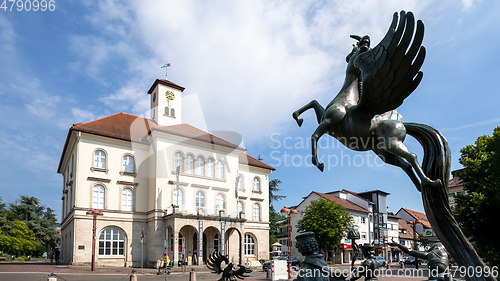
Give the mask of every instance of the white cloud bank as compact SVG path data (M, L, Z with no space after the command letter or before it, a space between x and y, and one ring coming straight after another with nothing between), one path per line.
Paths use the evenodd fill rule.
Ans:
M169 79L186 87L185 94L198 93L209 130L232 130L242 134L247 141L267 135L291 121L291 111L314 98L326 103L335 96L342 81L346 55L350 51L353 40L349 38L350 34L370 34L373 42L378 42L388 28L394 11L413 10L418 18L419 12L429 3L420 1L367 1L303 1L299 2L281 1L150 1L146 3L132 0L126 5L112 1L99 1L98 9L86 19L101 30L101 34L81 35L73 38L73 45L88 75L98 77L104 74L102 68L106 61L114 57L124 61L127 73L131 77L114 91L101 99L113 109L138 114L147 111L149 104L148 97L145 93L154 80L161 77L163 72L160 68L166 57L172 65L169 70Z

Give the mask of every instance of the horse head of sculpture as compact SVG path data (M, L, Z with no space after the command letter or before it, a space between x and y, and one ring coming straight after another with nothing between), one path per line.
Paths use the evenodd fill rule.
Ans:
M353 44L353 48L351 52L347 55L346 60L347 64L348 63L346 71L347 74L354 74L358 75L360 74L360 70L359 68L355 66L355 61L358 56L370 50L370 37L367 35L361 37L357 35L350 35L350 37L356 40L357 40L356 44Z

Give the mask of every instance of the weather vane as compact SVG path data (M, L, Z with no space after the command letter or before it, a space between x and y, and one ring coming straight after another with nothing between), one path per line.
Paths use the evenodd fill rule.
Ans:
M165 68L165 80L167 77L167 68L170 67L170 64L167 59L166 63L160 68Z

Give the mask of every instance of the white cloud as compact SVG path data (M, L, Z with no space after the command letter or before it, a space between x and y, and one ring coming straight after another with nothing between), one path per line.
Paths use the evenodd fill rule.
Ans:
M93 112L89 111L79 108L75 107L76 108L72 108L71 111L73 116L73 120L75 120L75 122L83 123L91 121L96 119L95 115Z
M74 37L72 45L82 60L89 75L99 77L103 72L106 63L114 58L122 60L131 79L122 85L117 85L117 90L100 99L111 107L137 114L148 110L149 100L145 93L155 78L162 78L160 67L166 57L173 64L169 70L169 79L186 87L185 94L198 93L208 127L213 130L232 130L243 134L246 139L260 138L285 124L292 124L291 111L315 98L326 103L336 95L344 76L345 57L350 50L353 40L349 38L350 34L370 34L374 43L378 42L388 29L394 11L413 10L417 16L429 3L420 1L366 1L357 2L347 1L326 2L318 1L301 2L259 1L157 1L144 3L131 1L128 5L107 1L99 5L97 11L87 18L91 23L102 28L102 34Z

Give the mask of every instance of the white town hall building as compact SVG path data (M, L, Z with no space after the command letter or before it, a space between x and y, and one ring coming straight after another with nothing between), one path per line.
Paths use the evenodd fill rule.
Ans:
M274 168L246 154L244 148L182 122L182 97L183 87L164 79L157 79L148 91L151 103L150 119L124 113L119 113L86 123L76 123L69 129L57 172L63 176L61 233L61 261L70 264L90 264L92 255L93 216L85 213L96 208L104 214L97 217L96 236L96 265L101 266L141 266L141 234L144 234L143 244L144 266L152 266L162 257L165 250L175 266L182 257L190 265L196 260L202 263L212 252L221 252L229 256L229 260L236 263L249 261L256 265L259 259L267 259L269 255L269 175Z

